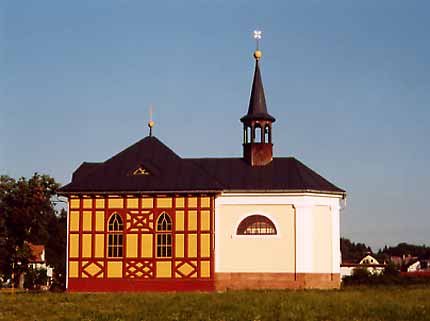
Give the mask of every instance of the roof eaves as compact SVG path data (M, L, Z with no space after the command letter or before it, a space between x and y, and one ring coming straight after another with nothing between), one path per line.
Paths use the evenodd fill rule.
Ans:
M298 194L298 193L302 194L306 193L313 194L325 194L341 196L344 198L346 197L346 192L336 191L315 190L311 189L256 189L224 189L223 192L234 193L283 193Z
M224 190L218 189L199 189L193 190L185 189L183 190L147 190L149 191L141 190L131 190L125 191L111 190L107 191L87 190L65 191L60 191L57 195L65 195L63 196L74 194L72 195L89 194L107 195L110 194L189 194L212 193L219 193Z

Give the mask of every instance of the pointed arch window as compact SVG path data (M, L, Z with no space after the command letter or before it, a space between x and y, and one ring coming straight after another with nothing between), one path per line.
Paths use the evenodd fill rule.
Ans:
M167 213L163 212L159 217L157 221L157 257L172 257L172 221L170 217Z
M122 219L120 215L115 213L109 218L108 225L108 257L123 257L123 243L124 239L123 232L123 223Z
M275 225L270 219L265 216L261 215L251 215L242 220L237 229L237 235L276 235L277 231Z

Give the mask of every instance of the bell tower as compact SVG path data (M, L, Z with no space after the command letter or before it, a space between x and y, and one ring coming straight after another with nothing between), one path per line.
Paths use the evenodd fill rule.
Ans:
M250 166L264 166L270 163L273 159L272 127L272 123L275 122L275 118L268 114L266 104L263 85L259 65L259 61L262 57L262 53L259 49L259 41L261 38L261 31L254 31L254 37L257 42L257 47L254 53L255 63L255 69L251 92L248 113L239 120L243 123L243 158Z

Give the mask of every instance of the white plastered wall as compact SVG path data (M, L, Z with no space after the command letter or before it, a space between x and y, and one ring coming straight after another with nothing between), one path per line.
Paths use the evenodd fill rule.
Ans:
M334 195L308 194L246 194L224 193L215 199L215 272L232 272L313 273L340 273L339 206L340 196ZM236 235L238 224L246 217L254 214L265 215L276 225L277 235L267 235L263 236L255 235L244 236Z

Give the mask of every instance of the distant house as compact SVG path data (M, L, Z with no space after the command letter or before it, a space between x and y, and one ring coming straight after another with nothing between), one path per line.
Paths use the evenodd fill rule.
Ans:
M45 246L43 245L38 245L30 243L27 243L31 251L32 255L30 259L29 260L28 267L34 270L38 270L45 269L47 272L47 276L48 278L46 286L47 284L48 286L51 282L53 274L53 268L48 266L46 262L45 250Z
M406 267L414 263L418 260L418 257L417 256L413 256L409 254L407 255L403 254L402 256L392 256L390 257L390 261L394 263L396 265L402 268L403 273L404 272L406 271Z
M371 265L375 264L377 265L381 264L377 261L377 259L370 255L366 255L359 263L361 265Z
M420 261L418 260L414 262L407 267L407 272L416 272L420 271L421 267Z
M43 245L36 245L31 243L27 243L31 251L32 256L31 257L28 264L30 268L37 269L47 269L45 258L45 246Z
M343 277L352 275L354 269L365 269L371 273L372 274L379 274L384 271L387 265L385 262L381 264L378 260L368 253L366 256L361 259L358 263L354 262L343 262L341 265L341 275L342 279Z
M414 260L412 261L407 265L406 270L408 272L422 272L429 271L430 269L430 257L421 257Z

